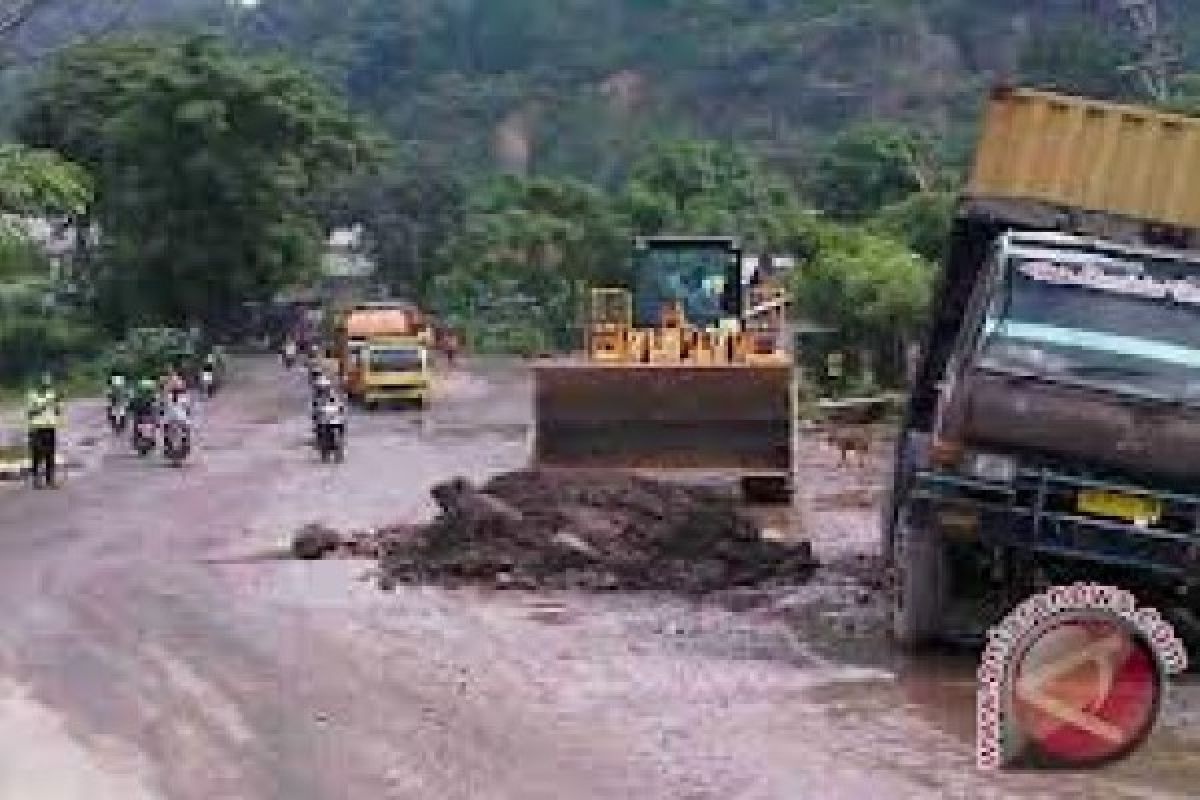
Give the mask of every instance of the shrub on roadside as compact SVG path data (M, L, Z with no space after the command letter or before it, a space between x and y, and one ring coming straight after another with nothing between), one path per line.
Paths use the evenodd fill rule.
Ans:
M48 370L60 376L73 372L84 364L98 356L101 348L98 335L90 326L63 317L20 314L0 320L0 385L19 385L35 379L38 374Z

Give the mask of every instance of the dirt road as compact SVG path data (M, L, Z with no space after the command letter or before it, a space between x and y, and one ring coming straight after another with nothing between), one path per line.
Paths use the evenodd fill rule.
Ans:
M104 434L92 448L78 444L101 419L95 408L81 407L71 425L85 466L57 493L0 488L0 800L39 798L313 798L601 798L1132 797L1192 794L1198 768L1189 765L1198 695L1188 688L1171 696L1166 721L1144 754L1102 775L981 775L971 767L971 662L961 658L909 664L897 660L879 638L880 606L855 579L856 557L873 547L869 510L814 511L809 520L818 551L835 562L814 584L768 596L727 597L700 604L649 594L540 594L407 588L385 595L361 577L369 564L349 561L305 563L263 558L303 522L322 521L338 527L366 526L428 514L428 486L454 473L480 477L525 463L530 391L520 368L480 367L450 376L430 414L383 413L352 417L349 461L323 467L308 446L304 379L264 361L241 363L234 387L204 408L195 460L180 471L139 459ZM828 493L861 476L833 469L834 455L808 449L810 493Z

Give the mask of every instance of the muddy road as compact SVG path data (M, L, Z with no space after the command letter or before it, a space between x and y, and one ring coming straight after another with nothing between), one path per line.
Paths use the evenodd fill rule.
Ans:
M72 415L72 450L83 462L59 493L0 485L0 799L57 798L303 799L358 798L574 798L1147 797L1191 795L1200 772L1193 754L1200 693L1186 685L1170 696L1164 723L1142 754L1110 771L1093 775L979 774L972 768L972 664L962 655L906 663L890 651L881 635L883 607L862 577L861 559L876 547L869 499L880 481L879 464L839 469L836 454L804 445L805 526L828 565L810 584L780 592L717 596L701 603L648 593L533 593L403 587L388 595L376 589L364 561L295 562L272 557L300 524L317 521L345 529L420 518L432 512L427 488L452 474L481 478L526 462L530 402L528 381L519 366L483 364L445 378L434 411L352 416L347 464L322 466L307 445L307 395L301 371L285 376L274 361L241 361L233 387L203 408L196 457L182 471L137 458L101 430L101 413L85 404Z

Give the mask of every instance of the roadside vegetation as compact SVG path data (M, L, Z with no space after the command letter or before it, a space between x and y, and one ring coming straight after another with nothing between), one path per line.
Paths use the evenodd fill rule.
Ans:
M267 301L279 289L316 274L325 232L309 199L337 175L369 169L383 157L384 147L339 101L302 70L280 59L237 55L211 36L117 38L69 48L45 71L30 95L16 130L23 143L0 150L0 201L15 220L0 251L0 276L10 296L0 329L0 383L17 383L48 367L70 374L91 364L128 330L152 326L212 330L245 301ZM42 218L74 235L70 268L31 255L21 218Z
M358 0L268 0L240 7L213 0L98 2L73 18L63 0L36 0L0 24L0 91L14 99L4 117L9 142L0 146L0 208L7 220L46 219L74 240L69 261L46 258L18 224L0 228L0 385L20 384L47 363L69 373L84 371L132 328L219 329L245 302L261 302L317 276L324 239L334 226L361 224L383 283L445 317L476 351L531 352L575 345L586 287L626 282L628 242L635 234L737 234L749 253L787 254L799 259L792 281L797 316L837 331L845 347L869 353L882 383L899 383L904 350L921 328L984 89L1000 74L1034 85L1200 113L1200 12L1184 0L1163 0L1162 18L1174 55L1157 72L1121 4L952 0L781 3L744 0L572 0L563 3Z

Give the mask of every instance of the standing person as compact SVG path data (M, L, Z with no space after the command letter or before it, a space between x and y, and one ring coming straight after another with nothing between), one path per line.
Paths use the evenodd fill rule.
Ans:
M460 349L460 344L457 333L453 330L449 330L444 334L443 349L447 362L448 366L452 367L455 366Z
M27 420L29 432L29 448L32 462L31 469L34 488L56 487L55 475L57 452L57 435L63 413L61 398L54 387L52 377L47 373L41 377L40 385L29 392L27 403Z

